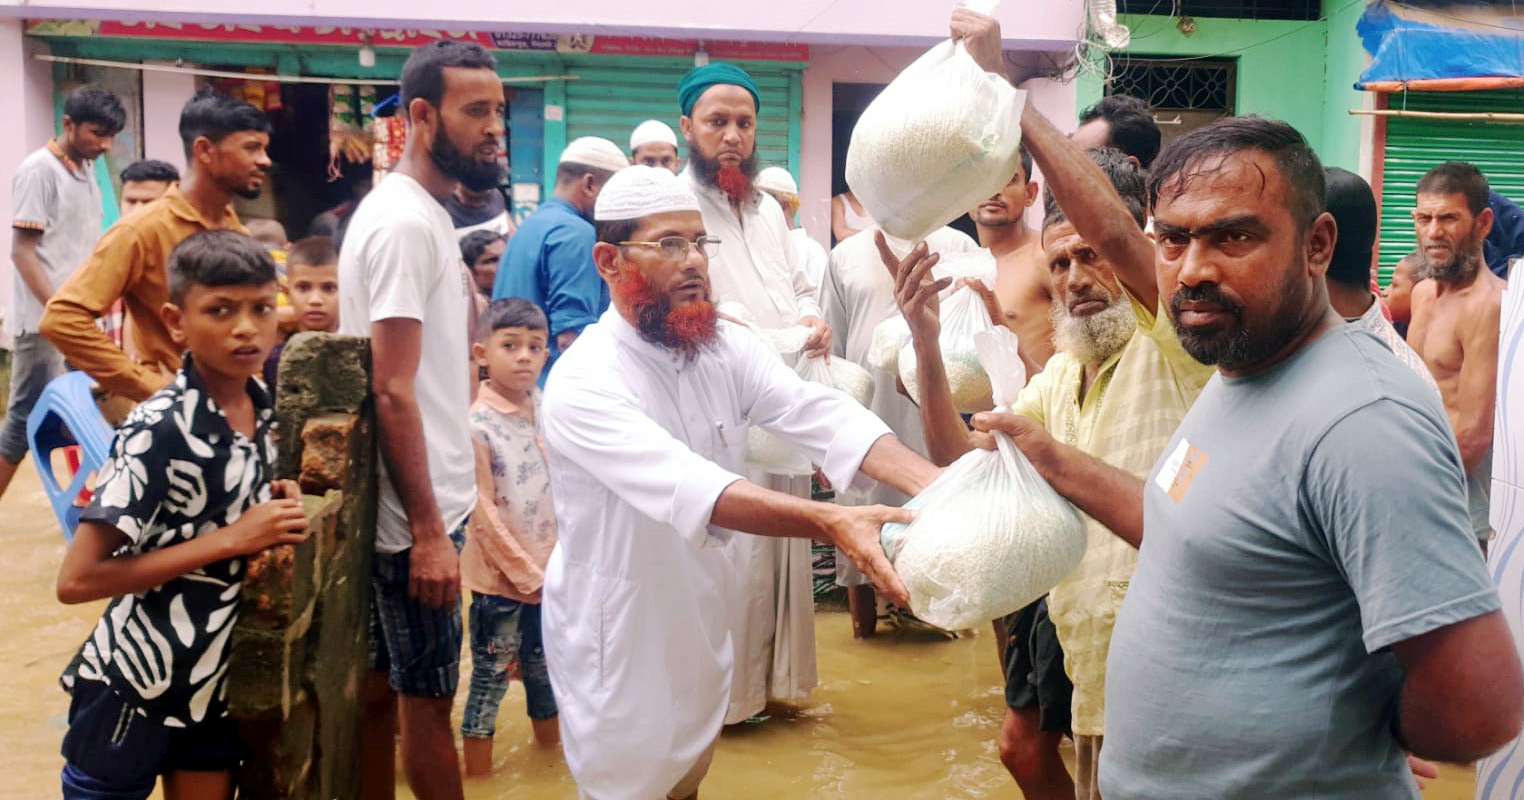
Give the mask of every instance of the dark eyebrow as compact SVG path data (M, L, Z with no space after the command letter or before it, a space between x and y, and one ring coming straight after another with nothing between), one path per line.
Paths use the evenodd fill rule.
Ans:
M1267 233L1270 227L1256 215L1249 214L1225 218L1214 221L1194 230L1155 219L1154 226L1156 233L1163 234L1183 235L1195 239L1232 229L1246 229L1255 233Z

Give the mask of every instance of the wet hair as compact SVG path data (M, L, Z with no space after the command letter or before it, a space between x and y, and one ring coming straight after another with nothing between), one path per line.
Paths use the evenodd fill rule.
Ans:
M1358 175L1338 167L1327 167L1325 171L1326 210L1333 216L1337 227L1337 238L1326 276L1328 280L1336 284L1356 288L1369 288L1373 253L1379 229L1377 202L1372 189L1366 181Z
M1024 142L1020 144L1018 149L1021 167L1028 183L1033 180L1032 172L1033 164L1033 159Z
M495 231L491 230L478 230L470 233L461 239L459 243L462 256L467 266L474 271L476 262L492 243L503 240L503 236Z
M171 302L181 305L190 287L263 286L277 281L276 265L268 250L261 244L247 235L229 230L218 229L197 232L179 243L170 254L168 265L168 285Z
M179 122L179 132L187 159L191 157L194 141L203 137L215 144L231 134L248 131L270 133L271 127L270 122L264 113L253 105L212 89L207 89L198 93L183 107Z
M1268 155L1274 160L1288 193L1288 210L1303 232L1325 209L1325 186L1322 164L1301 133L1287 123L1258 116L1243 116L1222 119L1184 135L1169 144L1154 163L1148 179L1149 208L1156 208L1164 192L1175 198L1187 191L1193 179L1220 170L1223 157L1254 150ZM1270 178L1266 174L1263 179L1267 185Z
M327 236L308 236L293 244L287 254L286 262L288 271L293 267L302 266L317 267L337 264L338 255L334 240Z
M493 332L501 329L519 327L534 331L548 331L548 319L541 308L525 298L505 298L492 301L484 312L478 329L484 339Z
M595 182L600 184L608 180L614 173L608 170L582 164L567 162L558 165L556 173L556 182L558 186L577 181L588 174L594 176Z
M1138 160L1143 169L1149 169L1161 150L1161 131L1155 119L1152 107L1144 100L1127 95L1115 94L1103 98L1080 115L1080 125L1103 118L1109 125L1109 144Z
M145 159L133 162L121 172L120 178L123 183L131 182L152 181L173 183L181 179L178 169L173 165L163 161Z
M1476 166L1466 162L1448 161L1431 168L1422 178L1417 185L1416 194L1460 194L1465 197L1470 211L1474 215L1478 215L1489 206L1490 187L1486 178Z
M1144 173L1140 166L1117 148L1106 147L1089 149L1087 153L1100 168L1123 201L1135 222L1142 228L1145 222L1146 191ZM1051 190L1044 187L1044 212L1043 229L1068 221L1068 217L1058 203Z
M479 44L450 40L439 40L415 49L404 64L399 81L401 93L401 107L405 116L413 99L421 98L437 108L441 105L445 92L445 70L449 68L481 69L496 70L496 59Z
M620 242L629 240L639 226L639 219L594 222L597 241L616 245Z
M77 125L89 123L98 125L104 135L113 136L122 130L126 123L126 114L120 99L108 90L92 85L85 85L72 91L65 100L64 114Z

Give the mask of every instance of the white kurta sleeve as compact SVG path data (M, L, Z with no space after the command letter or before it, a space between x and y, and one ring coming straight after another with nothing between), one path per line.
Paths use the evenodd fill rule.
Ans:
M755 337L737 337L745 341L744 357L738 359L739 385L748 420L789 444L823 470L833 485L866 490L876 484L873 480L861 474L862 462L875 442L892 432L884 422L844 393L803 379L783 363Z
M544 395L542 431L553 458L567 459L599 481L618 498L657 523L670 526L694 547L702 547L707 539L714 506L724 489L743 478L696 454L621 395L607 389L563 381L554 393Z

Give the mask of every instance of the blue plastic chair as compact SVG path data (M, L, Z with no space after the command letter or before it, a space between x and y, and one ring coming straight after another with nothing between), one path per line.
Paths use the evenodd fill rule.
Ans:
M44 490L63 529L66 540L71 541L82 510L76 503L90 475L101 468L109 459L114 432L100 412L92 394L93 381L86 373L75 371L56 377L44 389L27 420L27 437L32 457L40 475ZM81 463L66 485L61 484L54 472L51 456L56 449L78 445Z

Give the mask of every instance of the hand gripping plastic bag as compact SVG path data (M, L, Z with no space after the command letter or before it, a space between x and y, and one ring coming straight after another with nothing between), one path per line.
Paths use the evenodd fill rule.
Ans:
M809 326L797 325L776 329L763 328L754 320L749 311L743 304L735 302L725 302L718 305L716 309L720 315L746 328L769 345L787 365L794 366L813 331Z
M980 294L971 287L965 286L955 290L940 301L941 328L938 342L955 408L964 415L990 410L994 405L991 381L982 364L975 346L975 335L996 327ZM993 286L996 267L993 255L987 250L981 249L950 258L932 269L935 278L976 279L988 286ZM900 378L910 396L919 404L920 398L917 370L918 361L913 344L907 340L897 360Z
M1026 94L1014 88L1004 76L984 71L961 45L949 41L936 45L899 74L864 111L852 133L846 160L846 180L857 199L886 232L904 239L919 240L1001 190L1016 172L1019 163L1020 117ZM978 10L993 14L996 2Z
M1024 607L1043 595L1079 564L1086 546L1086 533L1080 514L1044 480L1006 434L995 433L996 451L975 450L954 461L940 477L904 506L916 511L914 522L885 524L880 537L886 553L909 591L912 612L925 621L952 631L975 627ZM980 353L989 372L996 377L996 395L1002 407L1009 407L1025 379L1014 335L1002 327L978 336Z

